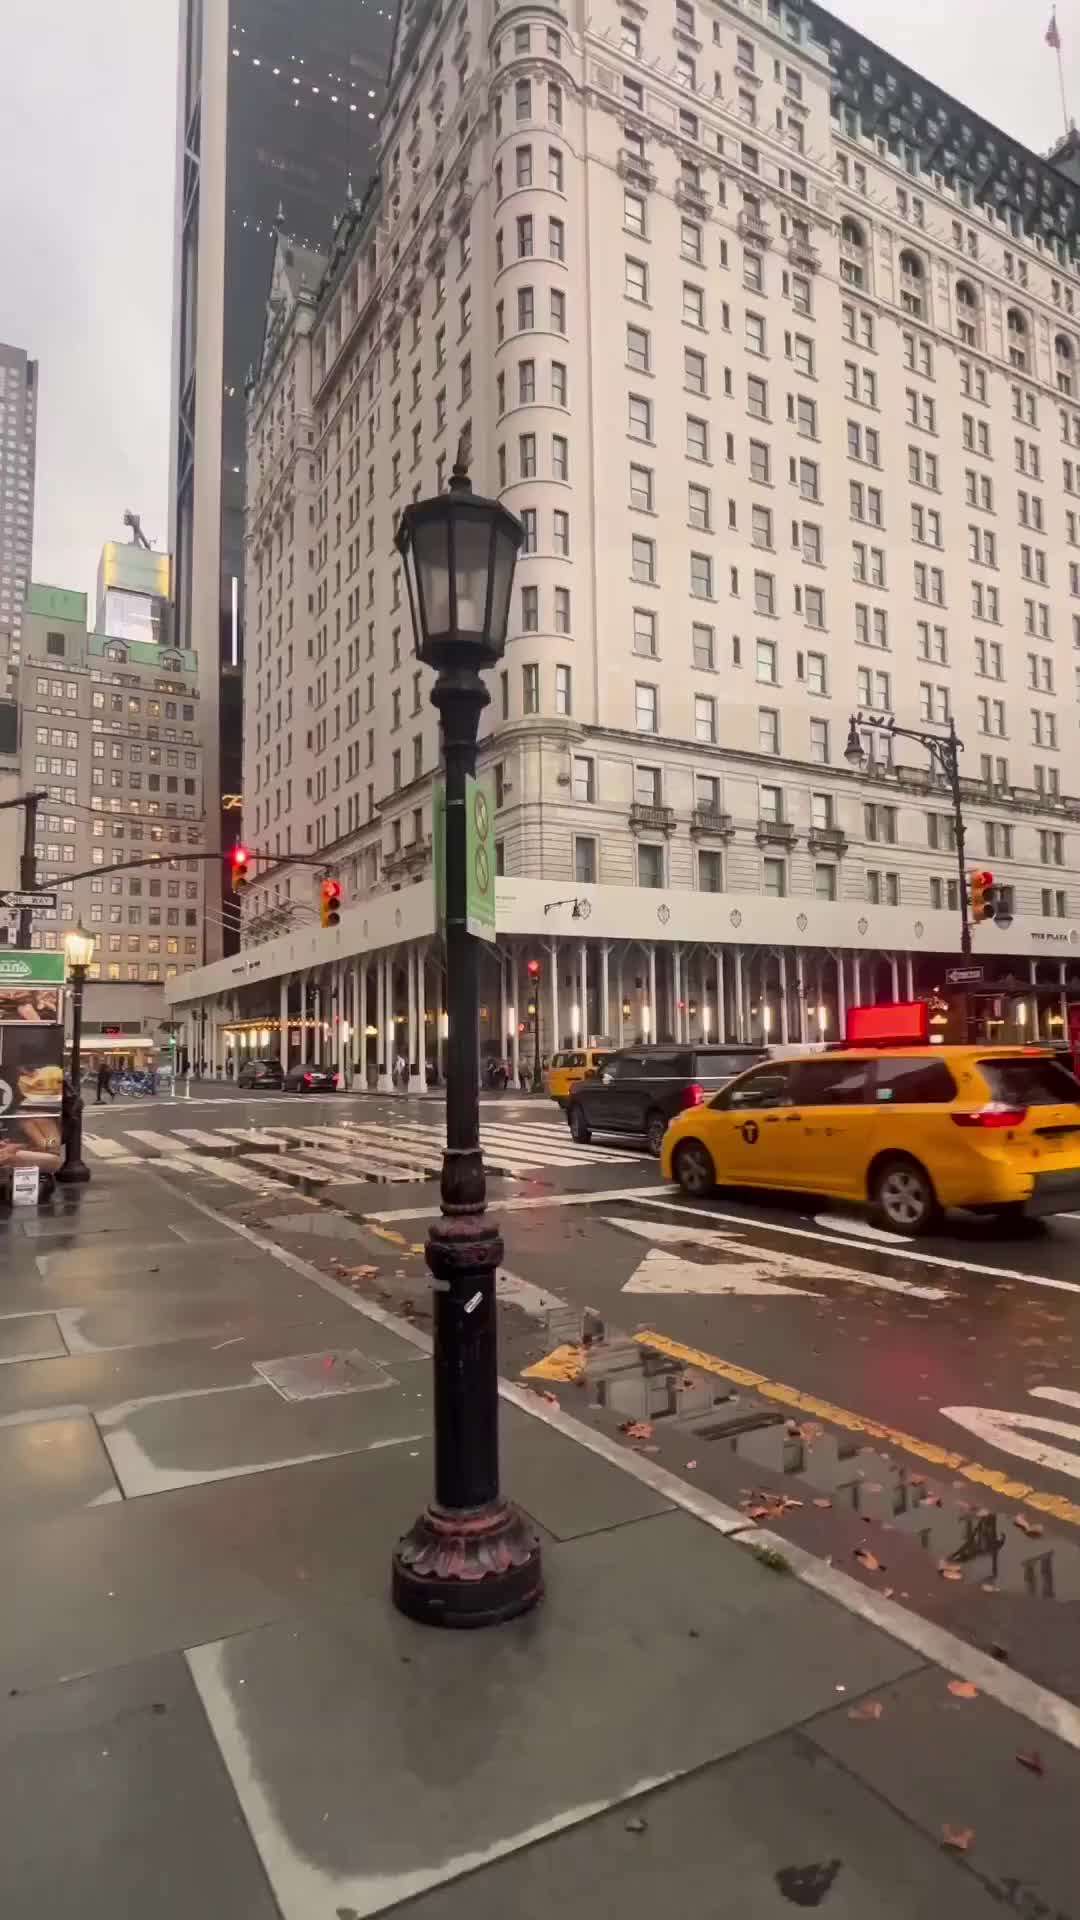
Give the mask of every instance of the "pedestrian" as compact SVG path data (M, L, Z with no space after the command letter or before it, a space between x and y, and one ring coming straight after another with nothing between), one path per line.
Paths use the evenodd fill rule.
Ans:
M103 1060L98 1067L97 1078L97 1103L102 1104L103 1094L107 1092L111 1100L115 1101L115 1092L113 1084L111 1068L107 1062Z

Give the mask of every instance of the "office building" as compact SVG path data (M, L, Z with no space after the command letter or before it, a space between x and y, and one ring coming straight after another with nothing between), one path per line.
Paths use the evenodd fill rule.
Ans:
M975 928L984 976L1031 989L986 1017L1060 1033L1063 995L1080 966L1080 788L1075 773L1080 612L1080 186L820 9L763 0L674 0L647 12L633 0L580 15L470 1L402 12L382 133L379 201L339 230L312 324L297 325L252 395L245 797L257 842L283 858L256 871L243 976L209 969L191 983L222 1020L294 1015L304 974L341 1026L372 1025L383 1070L403 1031L417 1075L441 1005L431 879L431 783L439 749L427 673L416 664L393 533L404 503L444 486L461 439L479 491L496 493L525 523L506 656L492 683L481 754L494 790L499 942L487 965L485 1045L520 1052L528 958L542 965L537 1015L543 1052L586 1037L835 1037L853 1000L933 992L958 954L960 888L949 798L921 745L888 738L887 722L962 737L968 865L994 871L1014 920ZM273 519L266 479L292 395L310 458L293 463L289 511ZM314 929L311 869L285 864L286 853L332 862L346 889L340 929ZM846 758L852 714L866 763Z
M0 342L0 667L9 681L20 657L25 599L32 569L38 385L38 365L23 350Z
M17 682L19 792L42 791L35 850L38 886L58 889L57 910L33 914L33 947L58 951L67 926L77 921L96 937L91 980L155 984L196 968L201 958L206 864L196 856L205 849L198 659L190 652L88 631L86 595L33 583L27 596L23 651ZM162 863L124 871L112 870L144 858Z
M279 230L315 247L323 244L351 183L359 192L375 161L375 119L383 104L393 0L181 0L178 85L171 512L177 645L200 655L202 704L207 726L207 793L235 798L241 791L241 743L235 701L219 699L222 670L239 670L243 659L245 382L259 355L275 237ZM231 806L222 816L222 833L235 832L240 814ZM207 936L209 953L222 950L212 925Z

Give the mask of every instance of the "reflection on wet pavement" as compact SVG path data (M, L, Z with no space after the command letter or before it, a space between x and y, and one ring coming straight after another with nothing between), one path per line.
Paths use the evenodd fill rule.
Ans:
M749 1513L761 1504L770 1507L770 1522L780 1518L780 1504L805 1505L812 1501L857 1515L874 1527L873 1540L888 1532L901 1533L923 1549L934 1566L985 1590L1063 1601L1080 1599L1080 1547L1062 1535L1047 1535L1042 1523L1015 1508L988 1508L964 1497L952 1484L913 1470L881 1449L832 1432L813 1421L794 1422L750 1393L730 1389L714 1376L630 1340L613 1339L583 1350L584 1384L590 1405L617 1415L622 1429L641 1451L658 1453L652 1437L680 1431L695 1452L700 1442L788 1482L783 1493L746 1487L743 1505Z

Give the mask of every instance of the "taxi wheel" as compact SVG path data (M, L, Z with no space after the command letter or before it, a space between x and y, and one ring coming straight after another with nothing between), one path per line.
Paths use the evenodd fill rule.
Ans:
M654 1157L659 1158L668 1122L663 1114L655 1110L647 1115L645 1137L647 1151Z
M926 1232L937 1223L941 1216L941 1211L930 1177L918 1162L903 1156L894 1156L881 1163L874 1172L871 1182L871 1198L873 1209L881 1224L896 1231L914 1234Z
M701 1142L692 1140L680 1144L673 1157L673 1171L680 1187L687 1195L698 1197L711 1193L716 1187L716 1173L711 1154Z
M569 1113L569 1126L572 1138L579 1144L587 1144L591 1141L592 1133L587 1123L585 1115L580 1106L571 1106Z

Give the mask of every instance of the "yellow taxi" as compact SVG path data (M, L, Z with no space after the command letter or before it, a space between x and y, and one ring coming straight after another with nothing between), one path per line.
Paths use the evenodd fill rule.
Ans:
M572 1087L584 1079L588 1073L600 1070L611 1057L612 1051L610 1047L602 1050L587 1048L560 1051L553 1056L545 1078L546 1092L562 1109L566 1108Z
M678 1114L664 1134L661 1169L689 1195L700 1196L719 1186L800 1191L868 1205L882 1225L906 1234L926 1232L950 1206L1017 1217L1080 1209L1080 1081L1043 1049L983 1045L840 1048L823 1055L770 1060L739 1076L705 1106Z

